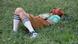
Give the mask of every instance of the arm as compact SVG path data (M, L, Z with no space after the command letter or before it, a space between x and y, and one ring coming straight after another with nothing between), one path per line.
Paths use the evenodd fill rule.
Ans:
M44 19L48 18L50 16L49 13L43 13L45 14L40 14L39 16Z

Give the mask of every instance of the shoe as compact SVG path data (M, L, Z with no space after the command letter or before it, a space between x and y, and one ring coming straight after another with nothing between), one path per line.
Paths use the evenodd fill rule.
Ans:
M17 32L17 30L13 30L13 32Z
M31 37L29 38L36 38L38 34L39 33L34 32L32 34L31 32Z

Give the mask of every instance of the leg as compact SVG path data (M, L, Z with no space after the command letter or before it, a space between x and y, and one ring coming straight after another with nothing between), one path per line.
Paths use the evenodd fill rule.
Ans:
M29 19L29 14L25 12L22 8L18 8L15 10L15 14L19 16L19 17L22 21L25 27L28 28L29 32L33 34L33 37L36 37L37 34L34 30Z
M13 31L16 32L17 32L20 20L20 19L18 15L14 15L13 24Z

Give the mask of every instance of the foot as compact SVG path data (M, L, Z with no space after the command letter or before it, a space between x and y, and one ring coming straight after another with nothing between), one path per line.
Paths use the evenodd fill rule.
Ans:
M13 30L13 32L17 32L17 30Z
M36 38L38 34L39 33L34 32L32 34L31 32L31 37L29 38Z

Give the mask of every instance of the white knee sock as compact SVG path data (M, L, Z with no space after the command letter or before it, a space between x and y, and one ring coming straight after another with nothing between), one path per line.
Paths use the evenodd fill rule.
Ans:
M31 21L27 21L24 23L24 27L25 25L27 29L28 28L29 31L31 32L35 31L34 30L30 22Z
M29 31L32 35L31 34L31 38L35 38L37 35L37 34L34 30L29 19L27 18L26 17L23 21L24 25Z
M15 15L13 21L13 30L15 33L18 29L19 22L20 22L19 18L20 17Z
M28 18L28 17L24 19L23 22L24 26L29 30L29 32L33 33L31 32L35 32L33 28L29 19Z

